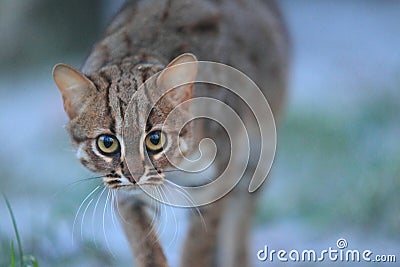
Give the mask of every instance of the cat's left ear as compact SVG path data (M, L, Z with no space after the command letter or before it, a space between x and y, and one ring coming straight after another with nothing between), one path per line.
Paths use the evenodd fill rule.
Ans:
M75 118L81 112L82 108L85 103L85 97L87 94L88 90L95 90L95 85L84 74L72 67L68 65L64 64L57 64L53 70L53 76L54 80L62 95L64 103L64 108L70 119Z
M196 78L198 67L198 63L197 59L194 55L189 53L186 53L179 56L170 62L167 67L163 70L157 79L157 85L162 87L164 89L168 90L173 88L177 88L167 93L167 97L172 101L175 106L191 98L193 94L193 85Z

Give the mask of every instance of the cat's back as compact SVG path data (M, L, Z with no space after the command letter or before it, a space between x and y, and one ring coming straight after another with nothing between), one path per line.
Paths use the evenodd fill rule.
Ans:
M289 51L287 32L279 10L274 0L131 0L126 2L106 31L105 37L96 46L83 67L83 72L89 74L108 64L117 63L124 58L132 56L149 55L159 59L165 64L180 54L187 52L194 53L201 60L215 61L231 65L249 75L255 82L261 86L271 105L273 110L278 109L284 97Z

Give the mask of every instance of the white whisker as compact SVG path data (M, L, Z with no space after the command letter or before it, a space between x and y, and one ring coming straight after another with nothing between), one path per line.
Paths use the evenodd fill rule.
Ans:
M81 238L82 241L83 239L83 226L86 213L89 207L93 201L94 200L92 197L91 199L88 203L88 204L85 209L82 216L80 228L81 228L80 232Z
M161 225L161 220L159 226L158 235L161 237L162 236L166 228L166 223L165 223ZM168 212L167 214L165 205L160 206L164 209L165 219L167 222L168 220ZM163 199L163 196L161 192L159 187L155 187L156 190L159 195L160 198ZM160 203L156 200L153 201L157 201L155 202Z
M203 216L201 213L200 209L195 205L194 201L188 192L186 192L186 190L178 185L168 180L164 180L168 183L163 185L165 185L165 188L168 188L167 184L171 186L170 190L172 189L176 190L176 192L182 195L191 205L201 218L202 224L205 230L208 230L206 229L207 227ZM194 213L193 209L190 209L192 213L193 211Z
M103 194L107 188L108 187L104 187L97 199L94 209L93 208L92 220L91 225L92 223L92 230L93 242L95 243L96 249L97 247L97 243L95 233L94 221L96 212L97 211L97 207L101 198Z
M169 248L173 243L177 237L178 231L178 221L175 214L175 210L174 207L169 206L169 207L171 211L173 216L174 222L175 227L173 237L169 243L168 243L167 247ZM163 193L166 199L168 203L169 201L169 200L166 193L165 192L163 187L160 187L160 191ZM166 206L168 205L163 205ZM166 210L166 207L165 208Z
M119 208L119 199L118 201L119 197L119 194L116 193L116 207L118 215L121 221L122 219L122 222L127 223L128 223L122 215Z
M144 239L146 239L152 232L157 233L156 229L154 229L154 225L157 225L156 220L157 207L156 205L156 210L152 217L151 221L148 227L148 229L149 229L147 234L145 235ZM149 189L153 190L155 188L151 187ZM156 242L156 240L153 241Z
M150 198L151 203L151 207L155 207L152 209L154 209L154 213L152 214L151 223L153 225L155 225L158 217L159 217L159 207L157 202L154 198ZM157 190L156 187L155 189ZM156 232L157 234L157 231Z
M104 239L105 237L106 246L108 250L115 259L115 256L111 249L110 245L109 244L107 235L105 229L105 215L107 211L107 208L109 203L111 191L109 188L107 195L105 203L103 210L102 219L102 224Z
M110 202L111 208L111 217L114 229L115 230L117 230L115 214L116 197L115 194L116 194L115 191L111 191L111 204Z
M91 196L96 191L100 188L100 185L98 186L91 191L85 198L80 205L75 215L75 216L72 229L72 245L74 242L74 237L75 227L77 219L78 216L80 211L84 204Z
M105 176L97 176L95 177L91 177L80 179L77 180L72 182L65 185L65 188L60 189L58 190L54 193L53 197L56 197L61 194L65 194L65 191L68 190L72 190L72 187L75 186L76 186L82 183L91 181L100 179L104 177ZM97 186L101 186L101 184L100 184Z

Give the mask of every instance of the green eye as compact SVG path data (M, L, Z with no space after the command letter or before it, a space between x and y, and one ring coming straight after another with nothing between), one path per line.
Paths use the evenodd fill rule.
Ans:
M97 139L97 146L100 151L101 152L106 155L114 154L115 153L119 151L119 143L116 137L111 135L100 135Z
M146 137L145 142L147 149L153 152L160 152L163 148L166 142L166 137L164 133L158 130L156 131L150 132Z

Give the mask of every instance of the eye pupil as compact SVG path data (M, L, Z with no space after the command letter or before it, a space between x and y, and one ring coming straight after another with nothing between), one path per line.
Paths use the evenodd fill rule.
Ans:
M106 148L110 148L114 143L114 139L112 137L108 136L104 136L102 142L103 140L103 143Z
M154 145L158 145L160 141L160 137L159 132L156 132L152 133L149 137L149 141Z

